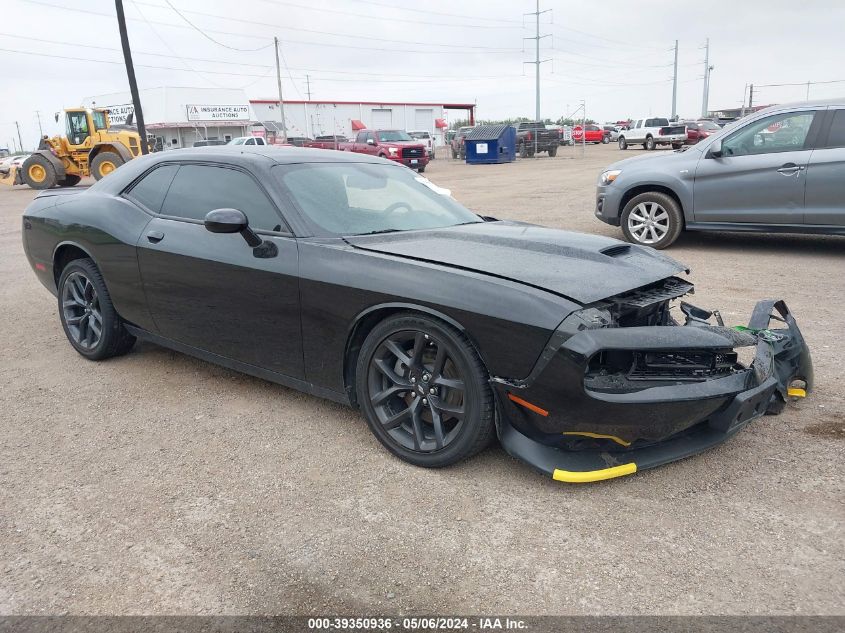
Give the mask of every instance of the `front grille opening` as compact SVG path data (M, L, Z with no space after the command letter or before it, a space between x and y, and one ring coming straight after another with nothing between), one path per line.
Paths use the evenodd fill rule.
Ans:
M738 363L737 354L732 350L691 350L645 351L609 350L602 351L591 358L585 376L585 384L588 388L601 391L623 391L643 389L647 387L644 382L662 383L697 382L730 375L735 371L745 369Z
M638 380L667 379L697 381L730 374L737 363L737 354L732 351L715 352L707 351L674 351L670 352L635 352L634 361L628 379Z

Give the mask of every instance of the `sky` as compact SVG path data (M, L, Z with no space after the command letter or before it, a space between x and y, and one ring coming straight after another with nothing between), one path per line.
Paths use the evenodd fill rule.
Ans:
M305 99L308 75L313 100L476 102L478 118L534 117L535 102L534 57L535 16L535 1L527 0L123 0L140 88L167 86L243 88L248 98L277 98L272 37L282 40L284 98ZM541 57L541 68L541 116L554 119L574 113L584 100L587 117L604 122L645 115L669 116L671 110L673 49L678 39L678 115L698 117L702 107L705 41L709 38L711 73L709 109L740 107L749 83L755 84L754 104L804 100L809 87L810 99L845 96L845 72L841 66L845 1L744 0L711 6L683 0L605 0L600 3L577 0L540 0ZM44 133L59 133L54 114L91 96L128 90L113 0L4 0L0 34L0 146L11 146L19 122L25 148L32 149L39 136L39 115ZM465 115L457 111L449 113L453 120Z

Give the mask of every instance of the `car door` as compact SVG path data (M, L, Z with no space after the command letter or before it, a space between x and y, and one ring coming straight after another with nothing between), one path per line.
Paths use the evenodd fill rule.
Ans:
M138 258L144 290L151 315L160 335L182 344L295 378L303 378L297 245L276 207L258 181L245 170L224 165L186 163L178 166L160 209L146 228L138 243ZM263 239L275 245L277 249L252 249L240 234L213 234L205 229L203 219L208 212L218 208L237 208L247 216L251 228Z
M721 141L721 156L713 157L708 150L698 162L695 175L693 216L696 222L756 223L770 225L799 225L804 223L804 199L807 168L811 153L814 122L822 116L811 109L798 109L775 114L752 121L731 133Z
M839 106L829 108L817 145L811 156L807 170L806 182L804 221L809 225L845 225L845 155L845 107Z

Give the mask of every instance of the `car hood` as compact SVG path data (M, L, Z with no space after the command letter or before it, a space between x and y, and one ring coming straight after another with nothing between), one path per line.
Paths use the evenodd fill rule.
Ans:
M645 171L656 169L660 169L674 161L678 163L694 162L700 158L702 149L698 144L685 146L685 149L676 151L663 151L652 153L645 153L630 157L613 163L605 167L603 171L614 169L635 169Z
M376 235L347 237L346 241L356 248L473 271L522 283L586 304L646 285L687 270L685 266L655 250L599 236L570 232L515 222L496 221L430 230L419 230Z

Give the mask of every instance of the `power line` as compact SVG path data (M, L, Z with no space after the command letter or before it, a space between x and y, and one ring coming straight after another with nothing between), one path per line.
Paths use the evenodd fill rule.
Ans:
M228 22L238 22L254 26L308 33L359 40L430 46L435 46L463 50L470 49L474 50L521 51L522 49L514 48L435 43L409 40L405 39L399 40L376 37L369 37L364 35L343 33L296 27L290 27L269 23L265 21L259 21L213 14L203 11L181 10L185 13L199 15L209 18L224 20ZM165 9L165 6L136 0L132 4L138 4L154 8Z
M416 19L408 19L365 15L358 13L333 9L328 9L322 6L312 6L281 0L258 0L260 1L275 5L287 6L326 13L330 13L364 19L393 22L402 22L407 23L449 27L484 29L519 28L523 28L515 23L514 26L508 26L469 24L461 24L424 21ZM473 16L471 19L476 20Z
M186 17L168 0L164 0L171 9L191 27L210 41L218 45L228 49L243 52L255 52L269 48L271 44L266 45L262 47L249 49L233 47L217 40L207 34L200 28L194 24Z
M50 54L32 51L27 51L16 49L0 48L0 52L4 52L50 58L93 63L115 64L122 65L123 62L110 60L96 59L62 55ZM367 79L367 83L433 83L456 82L465 83L471 81L486 80L492 77L472 77L468 78L402 79ZM238 72L212 71L200 71L207 74L231 76L252 77L262 79L268 77L270 73L260 74L254 74ZM160 70L170 70L180 72L196 73L196 71L184 68L145 64L134 64L138 67ZM320 77L311 77L314 79L325 82L360 82L360 79L346 77L342 78ZM501 75L493 78L504 79L513 79L522 78L522 75ZM297 69L301 71L310 69ZM304 79L303 76L296 79Z
M516 20L500 18L493 18L480 16L461 14L456 14L403 7L377 2L370 0L352 0L362 4L367 4L396 10L426 14L431 15L438 15L463 19L468 19L474 21L490 21L517 24L521 23Z
M287 39L286 42L310 46L339 48L398 53L431 54L439 54L454 55L455 51L437 51L418 49L374 47L360 46L332 43L316 42L312 41ZM24 2L69 11L110 18L114 17L109 14L73 7L55 4L41 0L20 0ZM205 32L229 35L245 38L255 39L253 35L215 29L205 29ZM190 26L150 20L151 23L168 27L193 30ZM485 51L484 55L498 54L513 55L518 49L512 50L501 50ZM133 18L129 20L142 21ZM248 48L243 52L250 52Z

